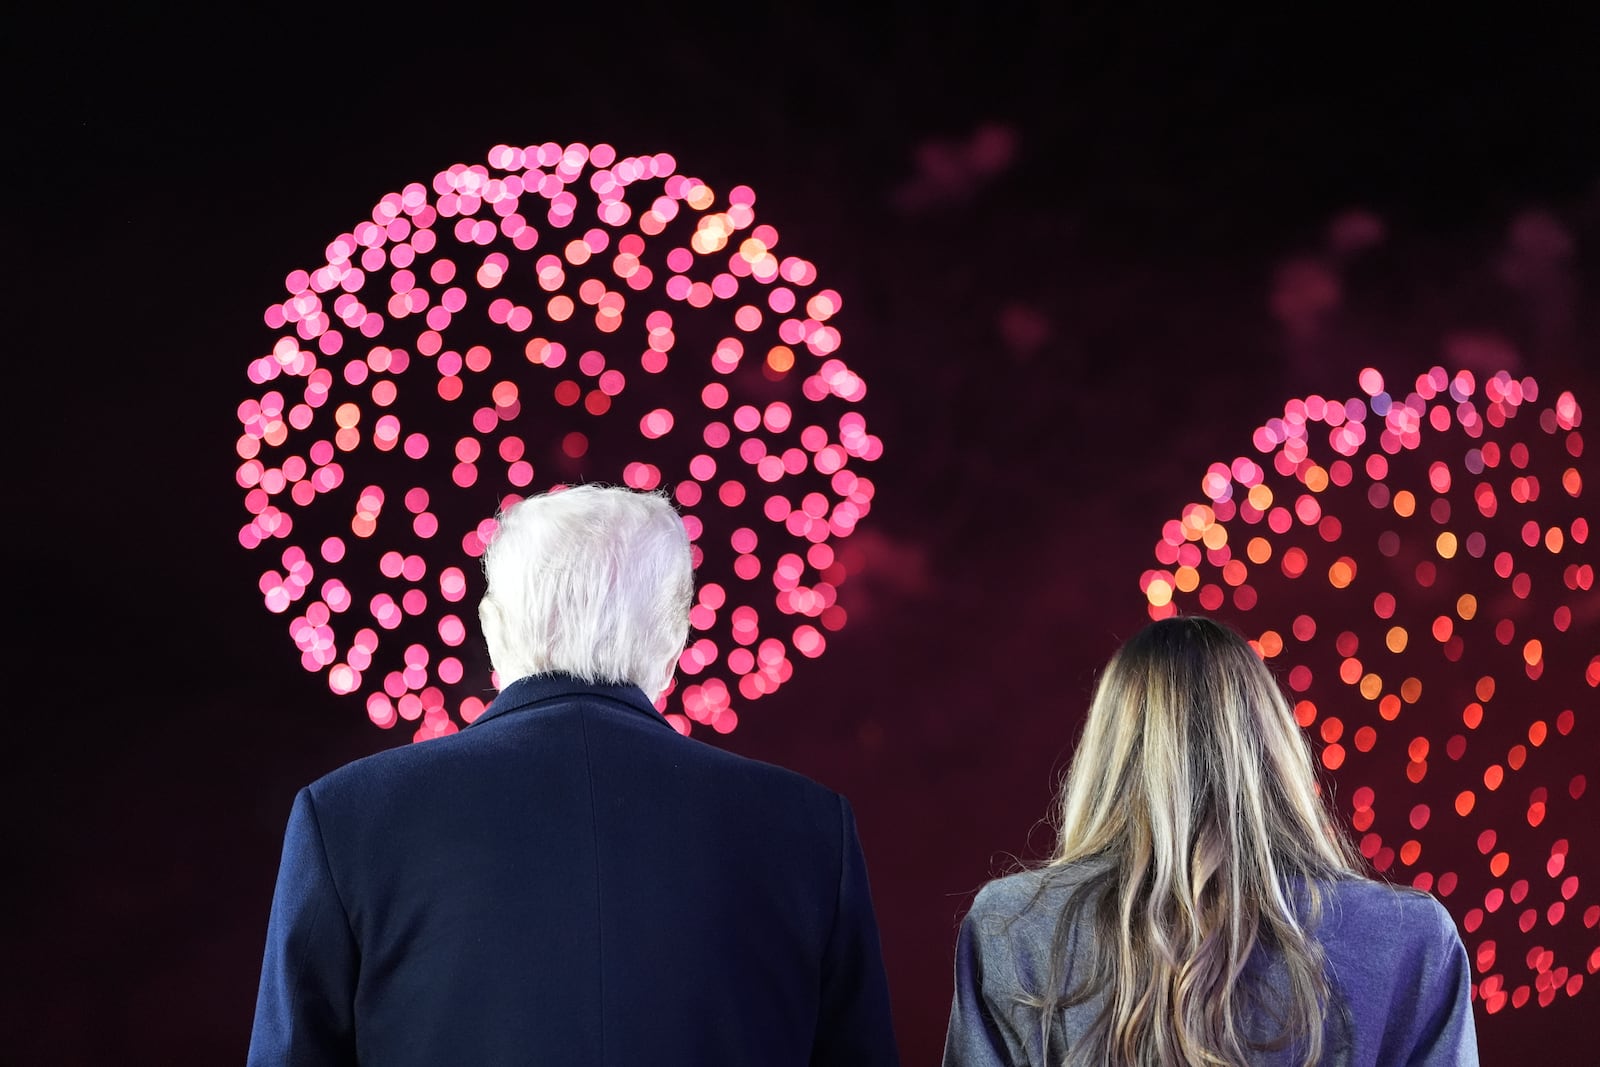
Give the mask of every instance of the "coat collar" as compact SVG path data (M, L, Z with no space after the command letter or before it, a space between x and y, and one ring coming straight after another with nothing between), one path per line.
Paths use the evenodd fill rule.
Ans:
M598 698L643 715L670 730L676 731L639 688L630 684L589 683L570 675L555 672L524 677L506 685L471 726L475 726L501 716L561 700Z

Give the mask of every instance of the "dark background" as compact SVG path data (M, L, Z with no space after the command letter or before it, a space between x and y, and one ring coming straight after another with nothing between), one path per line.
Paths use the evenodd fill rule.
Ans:
M261 611L256 562L239 548L234 407L251 392L243 370L267 339L259 310L384 192L503 142L609 141L625 152L668 151L717 189L748 181L762 210L846 298L843 353L873 388L865 409L887 445L865 534L874 560L828 653L716 743L805 772L853 798L871 865L905 1062L934 1063L943 1041L955 923L983 879L1049 844L1039 827L1099 663L1146 618L1137 580L1163 523L1195 495L1205 463L1239 453L1253 427L1308 390L1345 397L1369 363L1403 379L1443 359L1452 330L1494 331L1522 370L1595 406L1600 220L1600 35L1578 16L1401 25L1348 12L1188 21L988 4L936 14L920 3L802 15L800 7L611 5L579 14L462 8L355 16L286 8L187 19L46 12L7 36L6 357L10 618L7 864L3 1063L232 1063L245 1051L281 830L295 788L349 759L398 742L296 665L279 619ZM1592 1053L1593 980L1577 999L1479 1018L1485 1063L1575 1063ZM1336 304L1300 331L1284 320L1280 267L1324 248L1329 221L1354 208L1381 218L1387 239L1344 276ZM1514 218L1543 211L1571 237L1557 312L1497 274ZM966 148L987 131L1016 149L996 173L974 171Z

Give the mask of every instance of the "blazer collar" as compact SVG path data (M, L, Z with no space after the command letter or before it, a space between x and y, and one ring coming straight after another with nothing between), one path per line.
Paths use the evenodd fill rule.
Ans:
M645 716L670 730L677 731L654 706L641 689L631 684L589 683L570 675L555 673L527 676L512 682L503 689L470 727L510 713L565 699L580 698L601 699Z

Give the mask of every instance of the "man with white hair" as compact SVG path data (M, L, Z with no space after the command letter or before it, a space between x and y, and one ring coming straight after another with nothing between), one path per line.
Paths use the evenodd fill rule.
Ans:
M890 1065L898 1062L874 912L853 816L845 798L793 772L737 756L678 734L652 704L668 686L687 635L694 571L682 520L664 496L609 487L577 486L523 500L505 509L484 559L487 584L479 615L501 691L479 719L457 735L379 753L346 765L298 792L290 819L273 905L248 1063L253 1064L656 1066Z

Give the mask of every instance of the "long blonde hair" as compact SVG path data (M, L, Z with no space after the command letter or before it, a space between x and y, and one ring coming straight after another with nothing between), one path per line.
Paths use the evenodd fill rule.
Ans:
M1316 883L1358 876L1358 859L1320 797L1308 745L1273 677L1249 643L1231 630L1206 618L1180 616L1148 625L1117 651L1100 680L1060 798L1058 848L1049 866L1090 870L1057 922L1050 980L1038 1002L1046 1031L1060 1009L1104 998L1102 1008L1065 1062L1126 1067L1177 1064L1244 1065L1253 1049L1294 1048L1312 1065L1323 1055L1323 1017L1336 1010L1312 932L1321 906ZM1267 990L1249 961L1259 945L1281 957L1284 989ZM1073 989L1061 989L1070 927L1087 922L1089 936L1076 939ZM1263 1020L1277 1023L1274 1037L1261 1038Z

